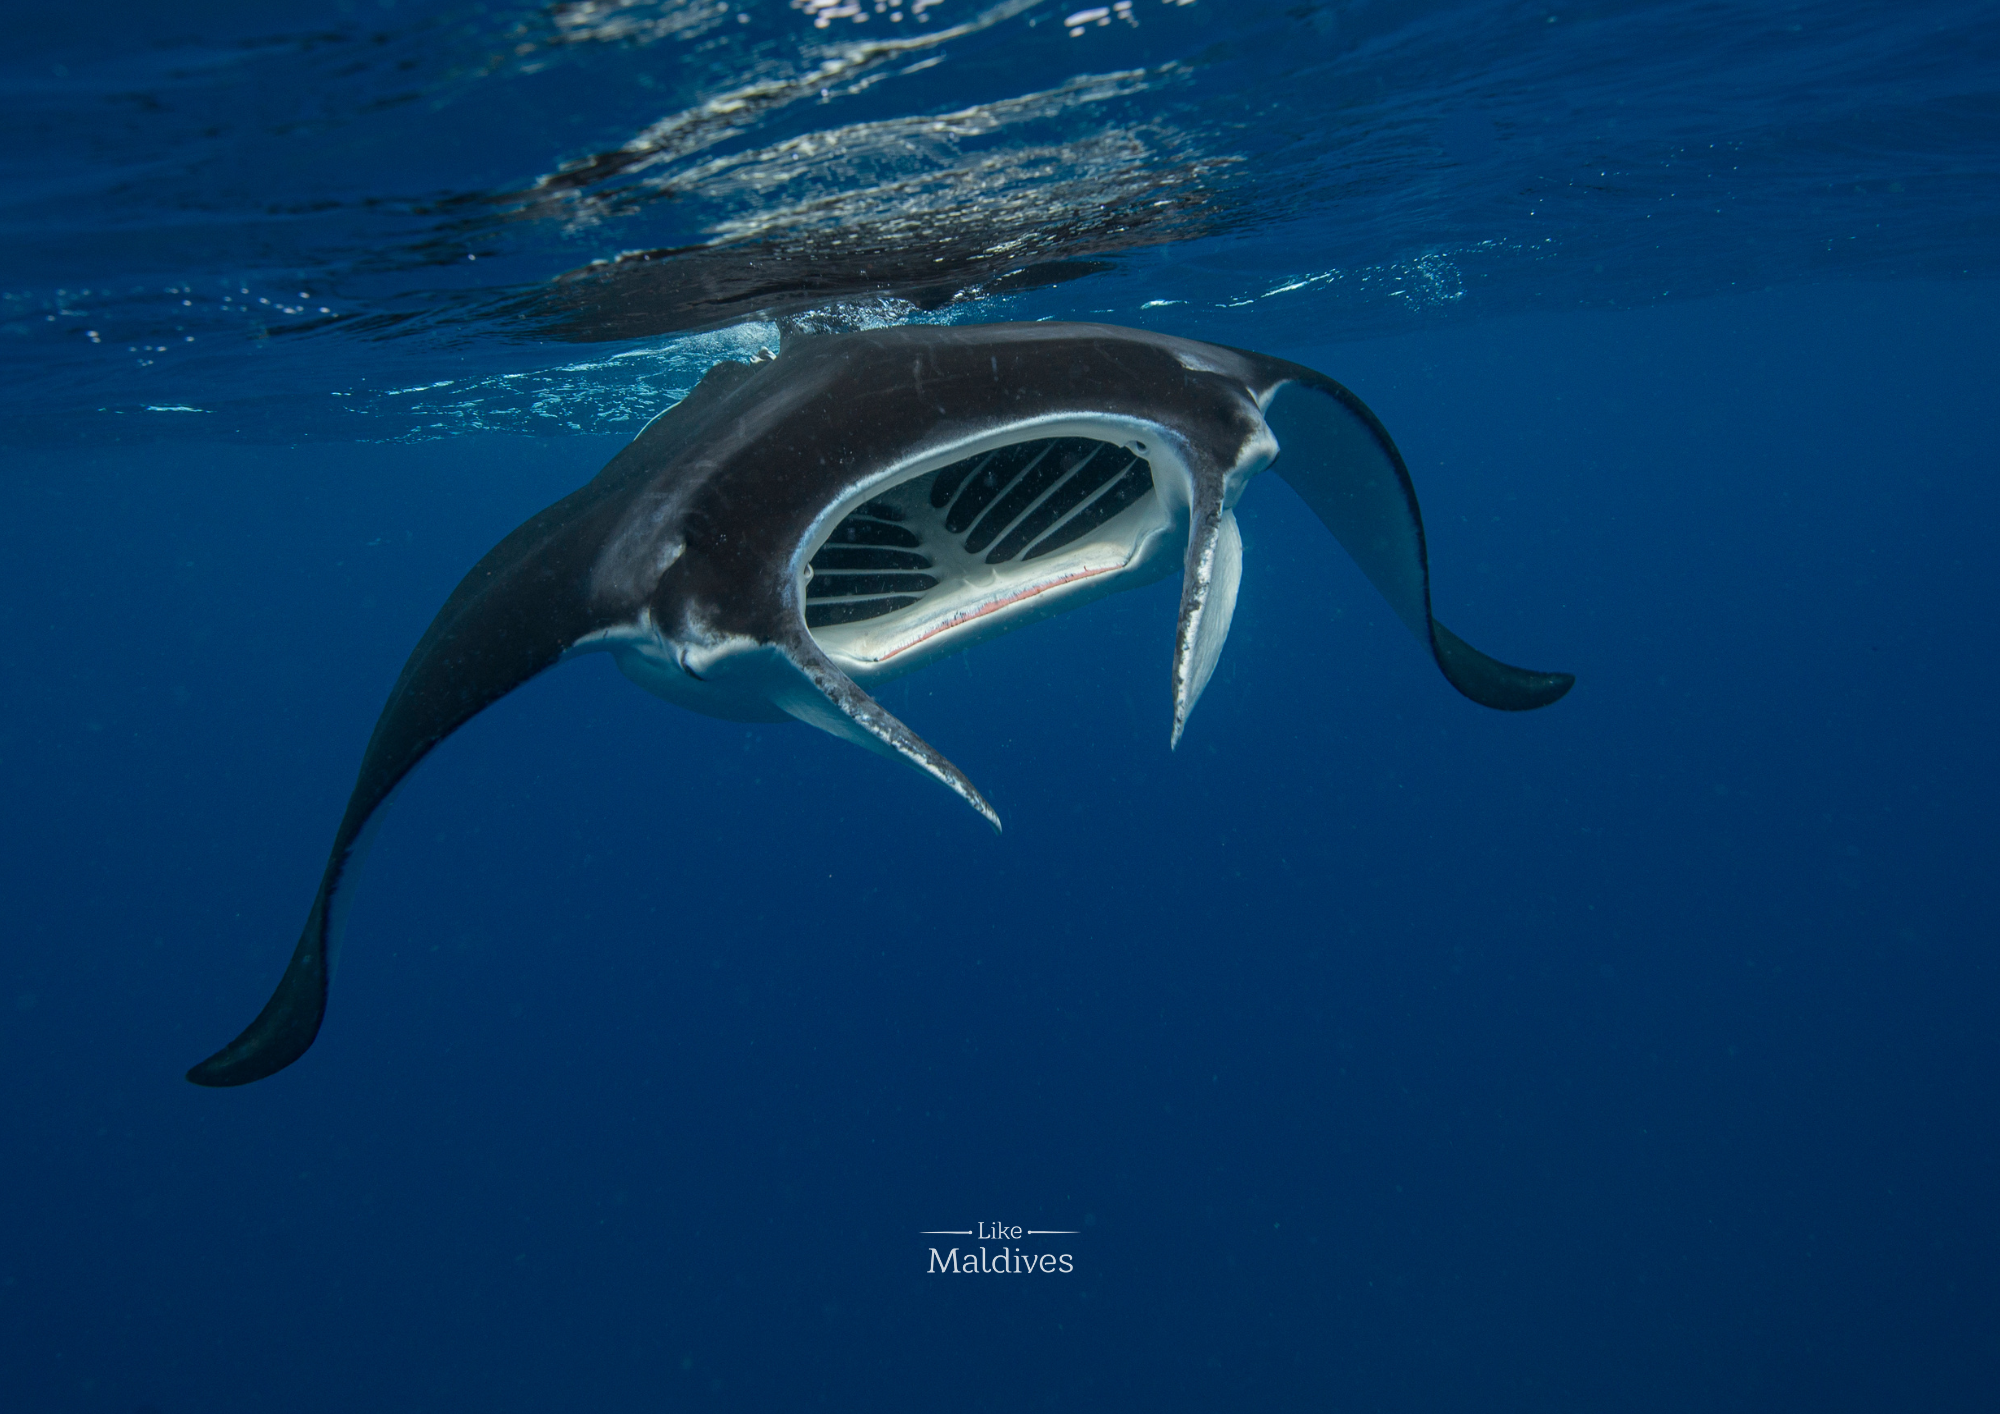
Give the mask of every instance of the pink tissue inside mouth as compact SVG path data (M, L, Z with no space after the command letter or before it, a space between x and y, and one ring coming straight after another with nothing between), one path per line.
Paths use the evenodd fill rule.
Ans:
M956 614L908 642L882 655L877 662L885 662L939 634L1023 600L1075 581L1111 572L1124 566L1107 566L1102 568L1083 570L1018 591L1003 598L996 599Z

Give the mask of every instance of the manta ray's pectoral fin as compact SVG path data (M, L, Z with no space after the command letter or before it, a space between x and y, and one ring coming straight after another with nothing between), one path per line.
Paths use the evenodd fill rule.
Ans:
M783 633L776 647L800 678L797 688L777 696L777 704L793 717L881 754L899 758L947 787L983 816L998 833L1002 827L998 815L971 782L950 761L879 704L824 654L801 623L796 632Z
M363 858L396 788L424 756L470 718L553 664L604 623L589 607L585 562L574 551L586 537L562 528L566 509L586 500L588 488L518 528L467 574L417 645L392 689L374 728L304 929L277 989L254 1021L232 1042L187 1072L188 1081L208 1087L237 1086L261 1079L293 1063L311 1046L324 1015L330 966Z
M1428 647L1445 678L1467 698L1493 709L1519 711L1548 706L1570 691L1574 675L1516 668L1478 652L1432 617L1425 538L1416 496L1406 465L1384 427L1359 398L1338 383L1301 366L1270 360L1282 376L1263 413L1279 444L1280 456L1272 468L1295 490L1345 548L1403 622Z
M1192 711L1214 671L1227 638L1238 595L1242 566L1242 539L1232 511L1224 507L1221 478L1197 478L1177 627L1173 675L1174 702L1170 749L1177 746Z

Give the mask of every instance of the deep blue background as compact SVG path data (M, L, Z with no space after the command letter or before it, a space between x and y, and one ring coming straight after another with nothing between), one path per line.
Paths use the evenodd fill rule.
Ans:
M1287 488L1266 477L1245 497L1246 587L1228 651L1178 753L1167 752L1172 582L1034 627L887 689L884 701L967 770L1007 820L1000 839L934 783L800 726L746 728L677 712L590 659L530 684L445 745L410 781L372 854L322 1039L301 1065L247 1090L197 1091L179 1076L256 1012L294 940L369 726L402 657L463 569L510 527L596 471L618 438L288 448L122 445L15 454L0 525L8 919L0 965L0 1056L9 1107L0 1176L0 1371L7 1408L68 1411L733 1409L1986 1410L2000 1372L1993 702L1996 684L1991 284L1810 286L1629 312L1518 317L1339 347L1273 346L1351 383L1398 435L1425 499L1441 617L1492 653L1580 675L1570 699L1530 717L1485 713L1454 695ZM987 1220L1079 1229L1070 1277L927 1277L925 1230Z

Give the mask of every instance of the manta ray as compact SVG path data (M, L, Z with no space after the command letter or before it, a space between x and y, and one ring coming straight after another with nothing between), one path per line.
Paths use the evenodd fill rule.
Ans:
M798 719L926 772L999 828L999 817L958 768L869 696L868 687L1032 621L1182 571L1172 668L1172 743L1178 743L1227 638L1243 566L1233 506L1259 471L1275 470L1316 513L1459 693L1491 709L1543 708L1570 690L1572 675L1513 668L1469 646L1433 617L1423 525L1408 469L1380 420L1346 387L1302 365L1246 351L1109 325L1043 322L785 335L777 356L716 364L686 397L650 422L592 481L511 532L467 573L415 647L380 712L303 931L272 998L239 1037L187 1073L200 1086L238 1086L286 1068L312 1045L325 1013L329 966L365 851L396 788L431 749L483 709L548 668L582 653L607 652L640 687L698 712L739 721Z

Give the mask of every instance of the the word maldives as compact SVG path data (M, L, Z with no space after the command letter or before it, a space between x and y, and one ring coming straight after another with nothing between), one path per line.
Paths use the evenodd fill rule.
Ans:
M1003 1274L1070 1273L1074 1270L1071 1254L1031 1253L1003 1247L1000 1254L990 1256L983 1245L976 1254L968 1250L961 1259L960 1250L955 1247L942 1257L936 1247L930 1249L929 1273Z

